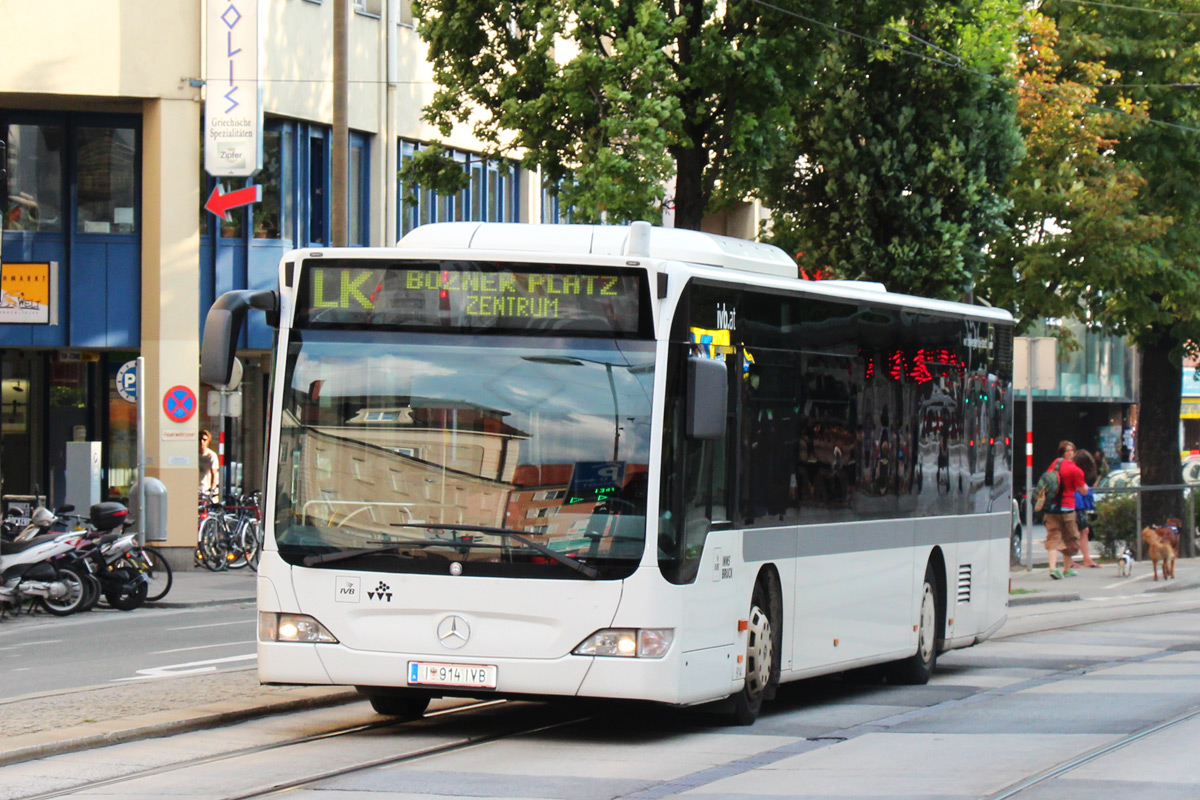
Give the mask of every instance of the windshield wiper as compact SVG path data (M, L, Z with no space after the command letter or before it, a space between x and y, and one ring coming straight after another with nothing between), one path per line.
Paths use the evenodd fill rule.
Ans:
M547 547L526 537L522 531L495 527L461 524L417 523L392 523L397 527L420 528L435 530L467 531L495 535L514 539L529 548L553 560L590 578L596 579L601 575L598 569Z
M306 556L303 560L304 566L310 566L363 556L376 555L392 553L400 553L409 548L423 548L439 544L418 540L397 542L386 546L371 548L366 548Z

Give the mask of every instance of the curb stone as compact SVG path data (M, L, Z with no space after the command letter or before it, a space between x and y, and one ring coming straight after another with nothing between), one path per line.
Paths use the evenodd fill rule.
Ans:
M359 692L341 687L313 687L299 691L299 696L264 701L260 698L219 702L195 708L159 712L103 722L89 723L63 730L51 730L8 738L0 755L0 766L127 742L168 736L283 713L342 704L363 699Z
M1040 592L1031 594L1009 595L1008 602L1009 606L1031 605L1036 604L1081 601L1083 596L1078 593L1053 593Z

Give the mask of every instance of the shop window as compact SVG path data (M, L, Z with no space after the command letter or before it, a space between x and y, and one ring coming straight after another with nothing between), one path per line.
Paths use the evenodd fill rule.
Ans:
M225 217L221 219L219 232L222 239L236 239L244 236L244 228L245 208L235 208L229 210ZM225 178L218 181L221 194L227 194L244 187L244 178Z
M62 125L46 124L12 124L7 127L7 156L8 192L3 219L3 231L58 232L63 230L62 218L64 133Z
M137 353L107 353L105 374L108 399L108 439L105 445L107 464L107 480L110 496L128 497L130 488L136 480L137 472L137 433L136 404L124 400L117 390L116 377L125 362L137 358Z
M77 136L77 156L78 160L77 197L78 210L77 233L111 233L128 234L136 232L135 210L137 154L136 132L131 128L88 127L79 129Z
M291 145L292 141L291 132L283 129L265 129L263 136L263 167L254 180L261 188L261 201L253 206L254 225L252 238L276 240L292 238L294 202L291 196L292 176Z

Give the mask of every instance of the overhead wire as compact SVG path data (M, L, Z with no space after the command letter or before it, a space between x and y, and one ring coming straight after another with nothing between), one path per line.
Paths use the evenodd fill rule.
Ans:
M965 65L960 56L954 56L954 62L917 52L871 36L855 32L778 5L767 0L750 0L754 4L801 20L828 30L881 46L895 52L954 69L961 70L990 82L1014 88L1020 88L1020 82L986 73ZM1175 129L1190 133L1200 133L1200 127L1155 119L1149 116L1135 113L1097 103L1082 102L1081 107L1094 111L1130 118L1137 121ZM1044 96L1079 102L1050 90L1033 88L1032 90ZM898 29L886 28L894 32L902 34L927 45L924 40ZM1173 86L1173 84L1136 84L1127 86ZM953 55L941 47L933 46L936 50ZM1085 0L1064 0L1068 2L1082 2ZM1194 84L1181 84L1191 89ZM1108 88L1107 84L1092 88Z

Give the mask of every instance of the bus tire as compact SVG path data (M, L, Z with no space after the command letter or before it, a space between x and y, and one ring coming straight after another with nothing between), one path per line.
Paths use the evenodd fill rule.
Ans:
M429 705L431 697L424 695L406 692L395 694L374 694L368 695L369 702L376 713L387 716L408 720L421 718Z
M770 596L761 580L755 586L750 606L746 656L746 675L743 689L733 697L732 722L738 725L752 725L758 716L765 698L773 695L779 672L775 669L777 640L780 630L778 620L772 620Z
M922 685L928 682L934 671L942 637L939 631L942 616L937 603L938 582L932 562L927 567L922 587L918 626L918 644L916 653L908 658L891 664L888 676L890 683L914 685Z

